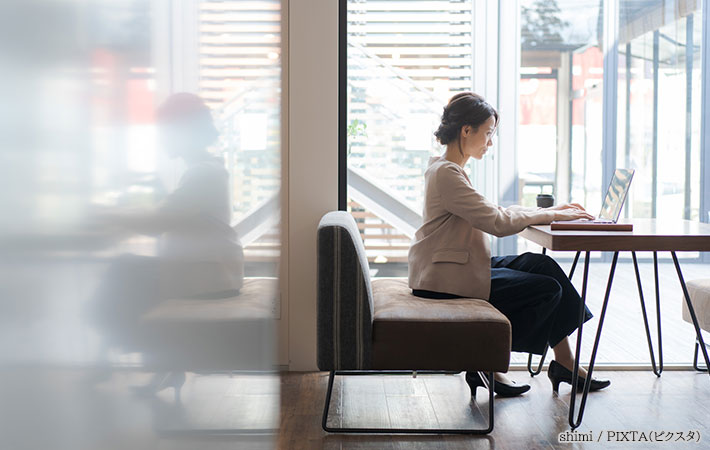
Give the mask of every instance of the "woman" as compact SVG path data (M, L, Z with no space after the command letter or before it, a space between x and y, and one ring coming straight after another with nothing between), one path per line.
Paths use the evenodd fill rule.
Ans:
M409 251L409 284L415 296L438 299L467 297L486 299L510 320L512 328L512 351L540 354L550 345L556 358L550 363L548 374L556 393L561 382L571 383L574 360L568 337L577 327L581 298L565 274L555 261L546 255L529 253L491 258L488 233L500 237L516 234L528 226L556 221L593 218L579 204L566 204L549 208L500 207L490 202L474 189L463 168L470 157L480 160L492 144L491 140L499 120L497 111L479 95L467 92L455 95L444 109L440 125L434 136L447 150L441 157L431 157L425 175L425 195L423 223L416 233L414 242ZM501 396L517 396L530 389L529 385L517 386L501 373L496 373L495 392ZM473 395L478 387L484 385L477 372L465 374ZM591 391L607 387L611 382L592 379ZM583 385L586 371L579 367L579 385ZM585 306L585 321L593 317Z
M210 148L217 140L218 134L209 108L199 96L189 93L177 93L166 99L156 112L157 126L161 143L171 158L182 159L186 168L175 190L154 207L131 210L116 209L102 214L97 220L104 228L110 227L118 233L139 233L159 237L157 256L123 255L113 261L96 295L90 311L103 336L105 347L118 346L127 349L144 350L144 340L134 341L136 325L143 314L166 299L214 299L238 296L243 283L244 267L243 250L235 230L230 226L231 214L229 175L224 166L224 159L210 154ZM173 385L178 391L185 379L184 372L156 375L149 385L136 389L138 393L151 394L163 387ZM160 355L144 353L144 357L159 359Z

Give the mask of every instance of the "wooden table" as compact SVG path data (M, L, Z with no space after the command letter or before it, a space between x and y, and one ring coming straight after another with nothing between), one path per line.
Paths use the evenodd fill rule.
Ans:
M595 360L612 285L619 252L630 251L632 255L650 355L654 373L659 377L663 369L657 252L662 251L670 251L706 364L710 368L710 361L676 254L679 251L710 251L710 224L682 220L630 219L625 222L634 224L634 230L630 232L588 231L552 231L549 225L539 225L527 227L519 235L547 249L558 251L576 251L577 253L569 276L572 277L581 252L585 252L582 290L581 294L582 302L580 307L572 386L577 385L580 354L590 255L591 251L614 251L607 285L585 383L581 398L579 411L575 420L575 410L576 388L572 389L570 399L569 424L575 430L581 423L592 377ZM656 365L636 256L637 251L653 251L658 330L659 366Z

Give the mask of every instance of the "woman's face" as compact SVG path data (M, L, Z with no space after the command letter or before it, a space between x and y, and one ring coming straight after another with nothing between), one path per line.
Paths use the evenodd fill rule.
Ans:
M481 125L476 130L471 126L467 125L462 127L460 136L461 148L464 154L479 160L481 160L488 149L492 144L492 138L495 131L496 125L495 117L491 116L488 120Z
M161 124L158 128L158 133L159 143L170 158L187 158L205 149L204 139L198 126L194 122L184 121L179 123Z
M159 127L159 132L158 136L160 145L170 158L184 157L190 151L190 143L189 134L185 132L186 127L182 127L171 124L164 124Z

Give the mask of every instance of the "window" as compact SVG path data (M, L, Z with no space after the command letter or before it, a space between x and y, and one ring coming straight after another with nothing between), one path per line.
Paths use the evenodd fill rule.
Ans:
M703 187L710 148L701 148L703 102L710 87L710 77L702 71L704 13L700 1L625 0L602 2L595 0L440 1L392 0L341 0L341 6L347 8L347 29L341 35L347 47L347 89L340 92L347 111L340 130L348 139L340 150L347 163L347 207L357 219L374 276L407 276L407 253L411 238L421 220L425 170L428 158L443 151L433 137L443 106L454 93L470 89L484 95L502 114L501 126L490 159L468 165L474 186L491 200L503 205L517 203L534 207L536 193L554 193L557 203L579 202L596 215L615 167L637 169L623 217L656 217L708 221L709 192ZM634 279L624 285L624 299L611 301L607 327L617 331L619 343L634 326L634 337L613 352L599 357L606 363L648 363L642 324L628 324L628 311L639 307ZM511 237L495 241L493 255L541 250L527 241ZM664 315L664 327L692 344L692 331L677 318ZM661 296L668 302L681 298L675 287L661 285ZM667 345L668 359L684 362L682 346ZM553 256L568 269L574 254L560 251ZM687 261L702 262L702 255L684 252L678 254ZM707 268L697 264L686 271L696 279ZM606 35L619 36L616 44L604 41ZM607 274L597 274L599 287L605 283ZM517 40L510 24L520 27ZM606 255L596 252L592 257L604 259ZM504 129L511 117L515 126ZM645 285L646 298L654 292ZM641 262L650 255L638 254ZM621 255L622 264L631 255Z
M700 108L702 25L699 2L672 2L648 1L640 8L633 2L621 1L620 6L617 152L617 165L637 169L627 212L630 217L671 217L681 219L698 220L700 203Z
M368 258L378 275L406 275L406 261L410 240L421 222L421 211L423 199L423 176L429 157L439 150L433 134L438 126L443 107L451 96L458 92L472 89L473 11L471 2L442 0L425 2L413 1L372 2L356 0L343 1L347 8L347 93L341 101L347 101L346 131L347 135L348 208L356 218L364 240Z
M247 275L277 276L280 243L278 238L280 174L280 144L281 4L280 0L260 0L255 2L203 0L195 3L198 27L196 34L199 63L198 88L201 95L207 99L219 124L221 133L219 147L225 158L232 187L233 221L244 246Z

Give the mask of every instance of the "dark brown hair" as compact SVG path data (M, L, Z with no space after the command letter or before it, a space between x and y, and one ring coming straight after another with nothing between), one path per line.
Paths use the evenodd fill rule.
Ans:
M190 132L191 137L195 140L195 144L202 148L206 148L217 140L219 135L209 108L201 97L192 93L182 92L169 96L158 108L156 112L156 119L159 124L179 126Z
M468 125L477 131L480 126L488 120L491 116L495 118L496 127L499 119L497 111L480 95L470 92L462 92L452 97L449 102L444 108L440 125L434 134L440 144L445 145L458 140L462 127Z

